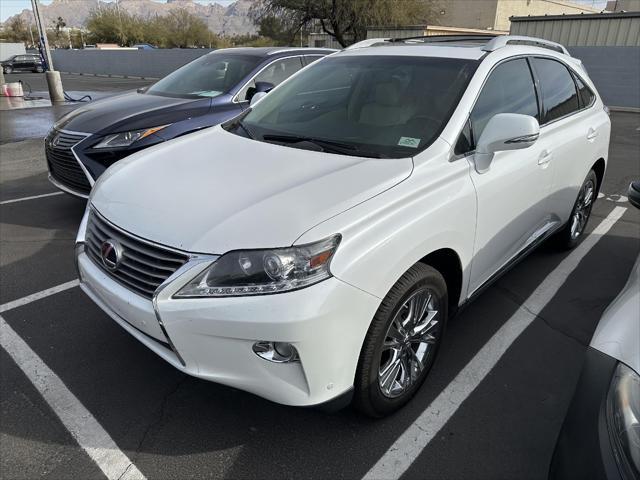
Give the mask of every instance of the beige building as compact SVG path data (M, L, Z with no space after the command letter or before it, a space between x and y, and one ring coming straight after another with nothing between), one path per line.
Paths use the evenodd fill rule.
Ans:
M599 12L599 10L585 5L563 0L442 0L435 10L434 15L431 19L430 24L445 25L458 27L508 31L510 27L509 16L528 16L592 13Z

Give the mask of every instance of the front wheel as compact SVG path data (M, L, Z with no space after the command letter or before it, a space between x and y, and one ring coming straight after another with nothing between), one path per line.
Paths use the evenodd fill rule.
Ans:
M35 73L42 73L44 72L44 68L41 66L36 66L35 69Z
M584 181L580 189L568 222L558 234L557 239L560 247L566 249L574 248L580 241L583 236L586 227L594 204L596 199L598 183L597 175L592 169Z
M383 300L370 326L362 348L355 380L354 403L361 412L374 417L381 417L396 411L409 401L421 386L433 364L443 334L448 313L447 308L448 304L447 287L444 279L438 271L428 265L416 264L401 277Z
M11 66L7 66L3 67L4 74L9 74L13 72L13 68Z

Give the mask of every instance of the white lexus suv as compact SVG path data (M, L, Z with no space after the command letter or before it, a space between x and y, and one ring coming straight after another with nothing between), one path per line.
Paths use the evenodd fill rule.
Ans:
M95 185L77 239L77 263L82 289L123 328L175 367L191 375L235 387L290 406L335 405L352 398L356 406L371 416L384 416L404 405L423 383L433 363L449 317L509 267L552 234L561 246L574 247L582 236L606 168L610 131L609 116L583 66L560 45L526 37L474 37L369 40L327 57L297 73L234 120L136 153L109 169Z

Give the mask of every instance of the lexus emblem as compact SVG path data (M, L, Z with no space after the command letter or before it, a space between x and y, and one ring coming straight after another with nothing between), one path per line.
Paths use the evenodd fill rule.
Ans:
M101 259L104 266L110 271L115 271L118 267L121 261L123 252L122 247L118 241L112 239L108 239L102 243L101 248Z

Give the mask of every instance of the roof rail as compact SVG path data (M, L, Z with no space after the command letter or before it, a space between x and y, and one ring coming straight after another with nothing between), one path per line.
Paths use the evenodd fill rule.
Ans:
M549 49L563 54L570 55L566 48L562 45L551 41L534 37L522 36L505 35L501 36L497 36L488 42L482 49L483 51L491 52L509 45L526 45Z
M426 43L437 42L449 42L472 41L489 41L496 37L496 34L454 34L450 35L445 34L441 35L433 35L393 38L389 39L389 42L400 42L416 40Z

